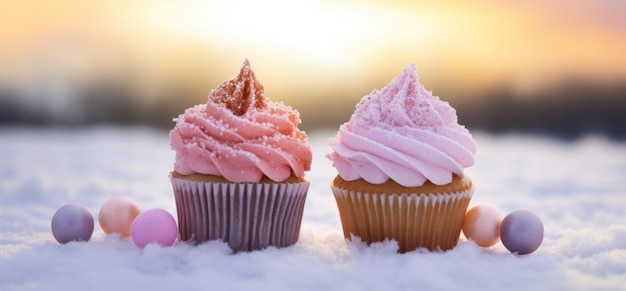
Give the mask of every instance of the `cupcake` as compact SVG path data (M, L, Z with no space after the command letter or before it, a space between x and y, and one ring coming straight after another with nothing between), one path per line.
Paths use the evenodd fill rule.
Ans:
M284 247L293 245L298 239L304 206L309 184L304 172L310 170L312 153L306 133L297 128L301 121L297 111L281 103L274 102L266 98L263 85L257 80L246 59L238 76L221 84L209 94L207 102L187 109L173 121L177 123L170 133L170 144L176 155L174 170L169 174L175 196L180 240L198 243L213 240L223 240L236 252L258 250L269 246Z
M328 142L333 151L327 155L339 173L331 184L338 207L344 235L348 240L355 236L368 243L390 240L397 240L400 253L422 248L433 250L449 250L457 244L466 210L473 193L472 180L464 173L464 169L473 165L476 145L469 131L458 123L455 109L425 89L418 81L416 67L412 63L401 74L380 91L376 90L361 99L349 121L341 125L338 134Z

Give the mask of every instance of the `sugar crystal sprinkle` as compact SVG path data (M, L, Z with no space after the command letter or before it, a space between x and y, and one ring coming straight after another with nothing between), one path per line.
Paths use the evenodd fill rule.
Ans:
M238 76L230 80L224 82L217 88L211 91L208 99L214 103L223 105L235 114L239 116L243 115L248 111L252 109L260 110L266 106L267 101L266 99L263 85L257 80L253 71L250 67L249 61L246 58Z

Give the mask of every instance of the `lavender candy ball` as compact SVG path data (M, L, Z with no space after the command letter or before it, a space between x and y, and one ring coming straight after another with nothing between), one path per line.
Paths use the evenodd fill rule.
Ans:
M60 243L64 244L71 241L87 241L91 238L94 228L94 220L90 212L85 207L73 204L68 204L57 210L52 218L51 227L54 238Z
M132 238L136 246L142 248L151 243L155 243L161 246L171 246L174 242L177 236L177 226L174 219L170 213L162 209L155 208L146 211L138 215L133 222L130 230Z
M500 225L500 236L503 244L511 253L526 254L534 252L542 243L544 235L544 227L542 222L536 214L526 210L516 210L505 216Z

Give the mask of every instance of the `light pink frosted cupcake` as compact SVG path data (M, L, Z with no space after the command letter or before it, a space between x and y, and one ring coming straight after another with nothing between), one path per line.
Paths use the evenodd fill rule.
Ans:
M338 171L338 175L332 183L331 187L337 202L345 237L349 239L354 235L369 243L392 239L398 241L400 253L420 248L448 250L457 244L465 212L473 193L472 180L464 174L464 168L473 165L477 146L468 130L457 123L456 111L447 103L434 96L418 83L415 65L410 65L395 79L380 91L375 90L359 102L350 120L341 126L336 137L328 141L334 151L327 155Z
M294 244L298 239L306 195L309 187L309 182L305 177L305 171L310 170L312 154L307 135L296 127L300 124L299 113L290 107L266 99L264 88L255 76L246 59L238 76L221 84L218 88L211 91L207 102L188 109L176 119L176 125L170 133L170 143L176 154L174 169L170 176L174 191L177 209L180 240L198 243L213 240L226 241L235 252L257 250L270 246L284 247Z

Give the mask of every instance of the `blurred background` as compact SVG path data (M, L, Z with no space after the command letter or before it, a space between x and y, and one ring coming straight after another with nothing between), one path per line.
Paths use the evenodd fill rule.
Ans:
M205 102L209 92L223 81L236 76L244 59L248 57L258 79L264 84L268 98L286 103L299 110L306 130L322 128L334 129L347 120L361 97L386 85L410 63L416 63L420 82L457 109L460 122L470 128L493 132L530 132L572 138L591 133L626 139L626 0L571 1L567 0L387 1L380 0L312 1L266 0L262 1L76 0L0 0L0 125L77 126L100 124L138 125L169 129L173 127L172 119L188 107Z

